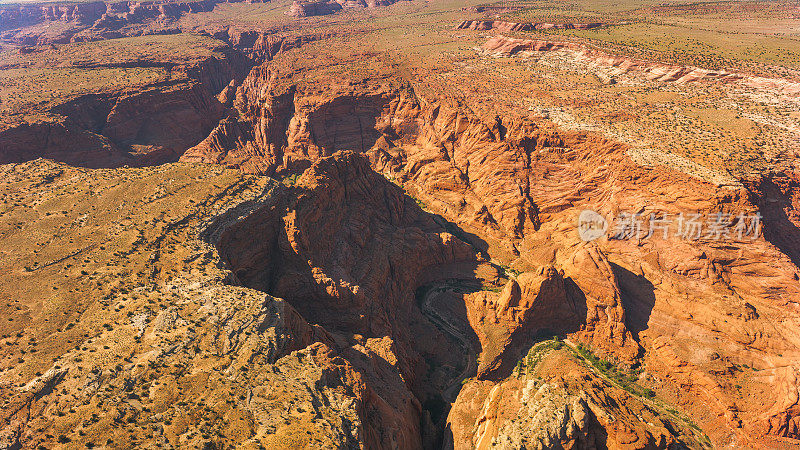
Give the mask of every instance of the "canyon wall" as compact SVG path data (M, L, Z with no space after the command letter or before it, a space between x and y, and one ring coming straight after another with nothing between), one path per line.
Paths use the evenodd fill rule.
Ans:
M0 129L0 163L21 162L41 157L89 167L118 167L124 165L140 166L176 161L186 149L203 140L225 114L225 106L217 96L230 84L243 78L252 63L242 54L230 48L223 48L220 57L205 58L190 66L173 68L175 80L128 90L103 92L64 99L34 120L4 124Z
M498 20L465 20L458 25L455 29L463 29L484 31L493 30L506 33L511 32L542 30L550 30L555 29L560 30L567 29L586 30L603 26L604 24L598 22L580 23L542 23L520 22L513 22Z
M415 304L414 294L422 276L435 279L439 268L461 263L466 273L477 263L470 247L449 234L397 187L372 170L364 157L348 152L338 152L316 161L281 198L278 204L257 210L219 235L214 242L238 283L285 299L297 309L303 317L338 336L337 348L361 375L366 388L361 416L364 427L364 444L371 448L420 448L435 432L431 416L425 403L436 395L441 382L430 376L445 367L461 364L461 355L422 314ZM252 235L259 235L258 241L253 243Z
M689 83L699 81L716 81L724 83L741 83L748 87L787 96L797 96L800 92L800 83L784 79L768 78L733 72L726 70L711 70L693 66L669 64L613 54L572 42L566 42L512 38L500 34L487 40L480 48L484 51L495 56L533 55L543 52L563 50L567 52L578 61L586 63L593 69L598 69L608 81L621 75L628 75L642 78L649 81L660 82Z
M310 1L306 0L295 0L287 12L288 16L299 17L303 17L333 14L344 9L359 8L372 8L392 5L399 0L314 0Z
M408 448L450 443L457 447L518 446L526 439L546 445L617 445L644 448L703 443L702 428L717 446L755 446L764 438L800 438L795 363L800 345L794 331L799 320L797 172L786 169L727 186L711 184L663 166L643 167L629 158L628 146L589 132L563 130L545 119L516 114L486 115L471 98L447 98L422 85L425 77L403 74L389 56L366 52L346 56L314 55L314 59L288 51L317 39L265 32L239 32L217 31L243 52L184 68L188 78L131 92L83 96L51 110L60 120L18 126L0 132L3 161L16 163L43 156L90 167L156 164L171 161L217 165L275 178L266 197L224 215L202 237L217 251L206 259L227 269L213 272L230 286L212 285L225 296L217 308L203 307L224 330L194 346L178 346L174 360L202 367L201 354L228 354L227 374L255 365L245 384L261 386L246 392L250 436L278 428L289 413L272 418L269 385L300 393L302 407L280 404L281 411L322 415L327 445ZM679 214L763 214L766 231L756 239L688 240L675 236L583 242L576 230L578 213L586 208L612 219L622 212ZM568 51L607 67L662 82L739 81L738 75L607 58L565 43L497 37L486 43L485 52L506 56L545 51ZM605 381L610 376L576 363L580 351L589 351L618 371L631 371L652 396ZM34 399L62 375L55 369L13 400L20 406L4 418L16 424L41 405ZM516 369L535 343L555 336L566 344L540 358L527 379ZM171 346L155 324L138 335L158 348ZM200 387L229 383L222 374L211 375ZM71 375L70 388L93 382L85 375ZM681 413L653 406L655 397ZM155 323L179 323L167 313Z
M478 379L501 384L536 335L564 334L623 367L647 367L645 381L662 395L685 408L715 442L752 442L753 435L787 435L795 418L792 407L779 401L766 406L728 388L733 383L744 383L753 391L784 377L775 361L792 353L796 344L786 328L794 319L783 320L775 331L766 331L780 310L785 311L787 298L800 294L790 251L781 252L797 234L795 223L785 225L789 242L767 233L766 239L695 243L674 238L643 242L615 240L587 244L580 240L573 226L580 208L590 207L604 215L657 208L675 216L687 209L705 216L718 211L753 214L763 207L746 187L715 186L663 167L641 167L629 159L625 145L583 132L565 132L542 120L478 116L454 101L420 95L410 83L377 72L345 80L328 78L320 68L314 83L298 82L293 73L273 65L255 68L237 91L234 114L223 120L205 141L184 153L183 161L221 164L248 172L282 177L307 170L301 180L344 149L364 154L372 169L397 184L435 216L455 238L469 244L483 265L510 264L521 274L506 278L500 292L484 289L462 298L466 308L460 320L469 324L481 350L475 374ZM770 378L718 369L737 360L779 378ZM720 355L720 345L733 350L721 359L690 358L690 352ZM381 294L357 301L369 304L377 297L392 304L398 296ZM760 333L756 340L741 333L743 323ZM296 298L292 303L303 312L305 299ZM276 274L257 276L259 281L284 277ZM399 333L394 338L401 348L408 342ZM781 211L796 216L791 201ZM670 339L677 329L684 330L678 339ZM354 318L343 322L363 328ZM327 242L322 237L301 242ZM351 280L344 272L334 279ZM313 318L322 313L307 311Z

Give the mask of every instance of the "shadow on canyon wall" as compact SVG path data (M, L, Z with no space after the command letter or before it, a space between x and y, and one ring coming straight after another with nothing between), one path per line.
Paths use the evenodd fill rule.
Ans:
M655 288L653 284L642 275L638 275L614 263L610 263L613 272L617 280L625 313L625 324L627 328L633 336L635 340L639 341L639 333L647 329L650 317L655 304Z
M320 325L348 343L337 350L369 379L371 373L393 373L396 378L392 383L403 383L422 405L421 429L429 442L440 442L449 407L442 397L443 392L475 373L462 373L470 367L465 357L475 355L478 339L470 328L465 305L450 305L446 326L454 323L469 343L464 344L431 318L414 299L419 286L457 278L476 280L475 274L478 263L474 253L489 248L486 242L423 210L398 187L370 168L367 160L358 154L339 154L319 161L301 176L302 187L278 185L264 204L244 206L223 215L205 233L202 238L216 246L223 261L231 272L231 283L255 289L285 300L310 323ZM392 364L375 355L367 365L347 346L364 339L382 340L391 339L391 347L400 361ZM442 241L441 233L447 230L470 239L469 244L459 240ZM384 386L371 386L379 392ZM323 186L312 184L320 179Z
M796 225L797 217L793 222L786 211L796 211L800 200L800 181L787 174L778 173L760 178L757 183L752 183L747 186L751 202L757 206L762 217L761 223L764 238L774 245L783 253L788 256L795 265L800 269L800 228Z

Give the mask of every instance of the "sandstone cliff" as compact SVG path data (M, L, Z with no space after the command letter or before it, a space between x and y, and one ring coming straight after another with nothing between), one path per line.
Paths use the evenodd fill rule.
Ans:
M344 9L357 8L373 8L383 6L389 6L399 0L299 0L295 0L287 12L288 16L299 17L303 17L333 14Z
M505 33L512 32L540 30L559 29L569 29L586 30L603 26L603 24L598 22L580 23L542 23L520 22L511 22L499 20L466 20L459 24L455 29L484 30L494 30Z
M760 82L771 92L791 93L792 84L592 53L575 44L493 37L479 53L468 51L414 67L392 53L348 47L324 34L300 34L280 29L243 30L226 26L206 32L231 43L218 55L182 65L141 57L169 75L158 83L73 97L44 109L47 121L18 123L1 131L0 153L15 163L43 156L86 166L151 165L181 158L182 163L149 168L86 171L41 160L2 166L0 233L4 290L0 290L3 355L0 363L2 443L9 447L116 445L420 448L451 444L455 447L754 447L796 443L799 438L798 371L798 171L788 163L721 184L636 157L629 144L583 129L561 127L516 101L568 94L513 90L528 73L527 60L486 56L537 57L549 53L637 83L670 87ZM636 213L645 227L652 214L763 215L763 235L684 238L671 233L584 242L576 231L578 216L586 208L607 219L613 235L620 213ZM492 67L487 61L509 63L498 76L482 85ZM121 21L118 10L100 21L105 31ZM575 79L559 71L568 90Z
M800 292L792 267L790 245L773 233L755 241L689 242L678 238L643 242L610 240L591 244L582 243L573 229L580 208L590 207L609 217L620 211L664 211L677 216L685 207L705 215L719 210L753 213L762 207L746 188L712 185L665 168L639 166L628 157L625 146L588 133L562 131L545 122L513 117L477 117L466 105L435 97L422 97L410 84L379 71L353 73L353 78L326 79L325 70L307 66L303 71L316 70L315 84L295 80L295 74L273 65L254 70L237 92L235 115L222 122L205 142L186 152L182 160L219 163L260 174L297 174L345 148L366 154L373 169L399 185L429 211L437 213L452 232L490 262L510 266L524 273L506 282L503 292L479 291L464 298L465 312L451 323L469 323L481 351L476 373L481 378L502 382L526 345L537 335L565 334L622 367L645 367L645 385L686 410L716 442L750 442L754 435L790 433L793 407L781 402L753 403L748 396L771 383L762 373L780 372L778 359L795 346L787 331L767 331L772 311L785 310L785 299ZM735 349L736 361L710 357L720 354L720 345ZM756 371L721 370L719 365L756 367ZM760 337L737 331L742 320ZM788 235L795 236L796 226L786 224ZM743 391L730 391L731 384L743 385ZM376 61L372 67L387 67L385 62ZM789 201L781 211L794 211ZM447 329L447 317L439 325Z
M631 75L640 77L649 81L684 83L700 81L717 81L725 83L739 82L751 87L776 92L783 95L797 96L800 92L800 84L789 80L773 79L732 72L725 70L711 70L698 67L667 64L618 55L594 49L572 42L562 42L542 40L520 39L498 35L485 42L481 49L489 53L500 56L509 56L561 50L566 51L578 60L586 63L593 69L601 71L604 79L611 80L621 75Z
M286 301L259 292L224 284L229 272L217 268L218 257L214 249L198 239L198 228L214 232L230 225L229 218L270 200L274 181L244 177L231 171L175 165L115 172L82 170L41 160L30 163L2 166L4 192L23 187L51 206L41 209L8 211L3 221L4 265L12 274L2 282L15 284L17 311L47 310L41 318L5 310L3 343L17 342L16 331L9 335L5 322L20 331L34 323L39 324L29 340L4 356L0 381L3 406L0 416L0 443L7 448L34 448L40 446L131 446L149 445L194 446L236 445L357 447L365 438L362 424L364 389L360 375L335 352L334 338L318 326L309 325ZM41 237L52 244L45 253L34 250L40 240L15 240L16 233L33 234L53 228L61 230ZM28 217L25 228L8 234L6 219L21 215ZM67 213L53 224L49 207L66 208ZM63 274L75 271L76 276L65 283ZM48 306L64 302L56 314ZM126 277L120 277L115 268L125 267ZM18 264L29 269L11 269L6 264ZM15 365L7 365L13 355Z
M6 111L0 118L0 163L21 162L41 157L49 158L75 165L91 167L116 167L124 165L148 165L176 161L185 150L204 139L226 113L225 107L217 97L230 83L242 79L251 64L246 57L222 43L217 42L220 53L189 62L185 66L168 64L173 69L165 79L142 85L123 88L110 87L99 90L78 91L35 105L23 105L16 111ZM88 63L84 77L91 77L109 66L102 62L97 64ZM88 79L84 83L91 84L94 80Z

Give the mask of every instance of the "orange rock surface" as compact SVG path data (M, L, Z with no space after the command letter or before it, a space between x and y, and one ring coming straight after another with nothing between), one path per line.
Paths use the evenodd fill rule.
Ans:
M766 448L800 446L800 336L800 176L796 135L797 79L650 60L551 33L596 29L601 23L576 18L547 22L503 17L469 20L461 8L413 2L298 2L276 5L229 5L190 1L19 6L0 9L3 45L16 45L2 64L0 119L0 296L0 448L121 446L320 448ZM632 134L651 126L653 142L664 131L707 141L721 136L742 146L716 150L717 161L663 152ZM606 224L602 237L586 241L578 219L589 209ZM618 110L589 123L578 117L581 107L603 109L608 98L621 98ZM707 231L691 238L676 232L679 222L697 214ZM665 117L656 127L628 105L646 105ZM759 218L758 234L739 235L740 218ZM719 108L709 112L692 102L717 95ZM447 24L428 19L428 8L446 8ZM709 233L715 217L730 219L727 230ZM39 94L23 84L42 79ZM752 144L767 150L750 159ZM738 150L752 162L740 165Z

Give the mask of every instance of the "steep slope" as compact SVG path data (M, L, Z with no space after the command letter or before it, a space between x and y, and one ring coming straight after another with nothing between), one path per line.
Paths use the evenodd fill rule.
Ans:
M686 446L693 448L704 448L708 443L685 418L663 410L658 404L645 398L633 399L625 389L613 384L606 376L586 364L577 352L559 341L546 341L535 346L520 362L513 375L499 383L472 381L466 383L450 415L453 447L458 448L678 448Z
M255 212L220 236L216 242L222 256L233 271L236 282L285 299L307 318L340 337L338 342L349 348L344 353L362 375L370 395L365 401L365 443L368 448L419 448L426 435L433 433L430 411L423 412L422 403L437 395L443 368L461 365L461 357L443 335L427 321L413 301L415 290L422 282L448 276L460 264L460 271L469 275L476 262L472 249L449 234L399 189L371 170L366 160L352 153L337 153L316 162L299 177L282 204ZM257 242L252 241L252 235L261 236Z
M697 67L662 63L613 54L573 42L563 42L547 40L520 39L497 35L484 43L481 49L489 53L500 56L512 56L517 54L534 53L563 50L575 59L587 62L592 67L600 69L608 82L614 82L616 77L623 75L638 76L651 81L685 83L700 81L740 82L748 86L792 96L800 95L800 83L781 79L771 79L723 70L710 70Z
M332 341L325 331L309 324L285 301L251 290L232 287L222 283L229 273L219 268L215 250L198 239L197 228L213 231L226 227L226 219L270 200L275 183L213 168L193 168L177 165L121 171L88 171L39 160L31 163L2 166L4 198L34 194L39 203L22 206L5 203L0 238L3 242L3 293L16 292L17 296L3 296L2 331L4 350L0 371L2 445L7 448L110 446L135 449L143 445L220 446L239 444L276 446L357 446L361 439L359 375L331 349ZM23 233L31 239L17 239Z
M183 160L220 163L256 173L271 174L297 173L345 147L366 154L374 170L400 185L430 211L439 214L450 231L500 268L510 266L506 271L510 279L501 293L486 289L464 297L465 313L451 322L470 325L481 348L477 377L500 382L508 376L520 355L538 335L565 334L623 367L645 367L642 383L666 401L682 406L717 443L753 443L754 436L791 436L792 406L782 400L767 400L760 394L790 381L780 374L797 349L791 330L796 315L787 301L800 293L789 249L793 245L771 233L757 239L727 235L721 241L708 236L694 242L671 233L646 239L606 239L584 244L575 230L579 211L589 207L613 221L622 212L640 213L646 227L650 213L676 218L680 213L753 215L762 207L745 187L713 185L662 167L642 167L630 159L625 146L588 133L560 131L547 122L515 117L477 117L465 103L419 95L413 85L390 75L391 63L372 55L373 61L374 71L352 70L332 77L320 66L293 67L307 78L314 72L314 83L295 79L295 74L273 65L255 69L237 92L237 114L223 121L206 141L185 153ZM797 227L786 225L788 236L795 236Z
M375 35L215 27L214 54L177 61L158 58L174 48L161 36L32 49L45 63L24 63L28 50L4 61L7 81L32 68L49 75L96 69L89 80L147 73L135 86L109 82L100 93L79 92L38 104L39 122L18 114L0 134L0 153L15 163L42 156L91 167L158 164L180 158L183 163L143 169L81 170L45 161L3 165L0 260L7 275L2 280L0 387L2 444L8 447L91 446L419 448L558 447L790 447L800 442L797 369L800 355L798 175L795 156L780 145L734 97L749 97L791 137L793 82L618 57L571 43L494 37L477 51L459 40L437 47L389 34L413 50L381 51ZM716 150L734 163L699 174L674 163L695 161L645 152L633 142L590 131L561 111L536 109L537 101L602 110L610 97L617 109L645 103L660 113L683 110L734 124L720 133L741 132L769 152L736 172L734 151ZM115 49L114 58L95 54L90 62L46 64L50 55L72 49ZM678 115L652 126L675 136L714 137L695 121L681 135ZM579 232L586 211L609 228L589 243ZM453 35L469 34L461 29L514 29L518 24L470 22L458 29L436 25ZM618 128L653 125L616 111L609 121ZM701 111L694 98L725 99L727 110ZM759 215L763 222L759 233L738 234ZM707 232L693 235L685 227L689 216ZM167 31L175 19L158 17L154 26ZM711 89L731 87L732 97Z
M3 103L0 118L0 163L21 162L41 157L49 158L79 166L98 167L140 166L175 161L189 147L202 140L225 114L225 106L217 97L230 84L243 78L251 64L246 57L222 42L198 36L186 36L174 41L158 38L136 38L117 40L116 45L123 48L143 46L156 54L132 56L129 51L120 50L115 62L107 58L108 44L76 44L7 60L4 78L12 80L5 96L13 101ZM76 61L76 55L82 52L94 55ZM158 54L158 49L173 50L173 54Z

